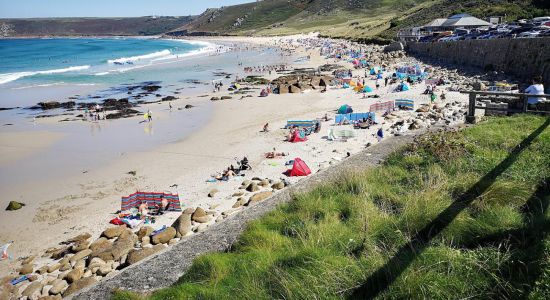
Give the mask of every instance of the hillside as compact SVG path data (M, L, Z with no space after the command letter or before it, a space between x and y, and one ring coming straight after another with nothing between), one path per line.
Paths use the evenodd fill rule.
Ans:
M112 35L157 35L174 29L180 27L194 18L186 15L185 17L146 17L124 18L83 18L19 19L0 19L1 35L13 37L26 36L79 36Z
M465 0L461 1L445 0L264 0L264 1L207 10L191 22L174 31L175 34L206 33L240 35L278 35L317 31L326 36L357 39L373 37L388 39L394 38L397 31L404 27L424 24L435 18L445 17L456 13L467 12L481 18L494 15L505 15L508 20L546 15L550 14L550 4L543 0Z

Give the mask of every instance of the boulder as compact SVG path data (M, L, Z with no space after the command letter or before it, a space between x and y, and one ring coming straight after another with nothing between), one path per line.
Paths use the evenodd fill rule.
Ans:
M116 227L112 227L108 228L103 231L102 236L107 237L105 238L111 239L120 236L126 229L126 227L122 226L118 226Z
M71 267L70 263L64 263L66 264L61 264L60 268L58 269L63 272L64 271L70 270L71 268Z
M87 240L82 240L84 241L79 241L74 244L73 245L71 248L72 251L76 253L86 249L88 249L88 248L90 244Z
M84 233L72 238L67 240L65 243L68 244L73 243L77 243L88 240L91 236L92 235L88 233Z
M195 221L196 218L205 217L207 215L205 210L203 208L199 207L197 207L197 209L193 212L192 216L192 220Z
M275 183L270 187L275 190L280 190L284 188L285 186L284 182L280 181L279 181Z
M244 195L245 193L241 191L240 191L238 192L237 192L233 194L232 193L232 197L239 197Z
M161 250L165 248L161 245L156 245L150 248L146 248L138 250L132 250L128 255L127 261L126 262L130 265L134 264L147 257L152 255Z
M93 256L95 256L95 254L111 247L112 246L112 242L111 242L105 237L100 237L100 238L93 242L89 247L89 249L93 251L92 257Z
M258 185L264 187L270 186L269 185L270 183L268 179L263 179L263 181L262 179Z
M92 285L96 283L98 281L93 277L89 277L87 278L83 278L73 283L64 291L63 296L64 297L66 297L82 289Z
M289 92L289 86L285 84L279 84L278 87L279 94L285 94Z
M209 100L213 101L217 101L221 99L218 97L213 97Z
M256 182L252 182L251 185L250 183L246 189L247 191L251 192L255 192L260 190L260 188Z
M8 205L5 210L8 211L13 211L21 209L26 204L15 201L10 201Z
M42 275L45 274L49 273L48 272L48 266L43 266L41 267L37 270L35 272Z
M208 193L208 197L212 198L216 195L215 194L219 192L219 190L214 188L215 189L213 189Z
M289 92L292 93L301 93L302 90L296 85L291 85L289 89Z
M147 236L148 237L154 230L155 229L150 226L142 226L137 233L138 239L140 241L142 241L143 238Z
M59 279L55 279L52 284L52 288L49 290L49 294L53 295L57 295L62 293L64 289L68 286L68 283L64 280Z
M219 99L224 100L228 100L233 98L230 96L223 96Z
M77 253L68 260L72 263L75 262L76 262L82 259L83 259L91 254L92 254L92 250L88 249L86 249Z
M134 245L137 241L137 235L133 234L129 229L120 235L118 239L114 242L112 246L108 248L101 252L97 253L94 257L98 257L106 261L112 260L116 261L120 259L125 255L132 249L134 248Z
M99 267L96 273L97 275L101 276L105 276L112 272L113 271L111 267L112 266L106 265Z
M175 238L171 239L168 243L169 247L170 246L174 245L178 243L180 239L178 238Z
M186 208L182 213L187 214L194 214L192 213L196 210L190 207Z
M190 109L194 107L193 105L188 104L183 107L186 109Z
M47 253L49 253L51 258L55 260L63 258L64 256L70 252L70 247L66 246L65 247L57 248L47 251Z
M196 217L192 220L198 223L208 223L213 220L211 219L214 218L210 215L205 215L207 216L197 217Z
M255 194L251 196L247 204L247 205L251 205L250 204L262 201L269 197L274 193L270 191L263 191L265 192L260 192Z
M184 211L172 225L176 230L176 233L180 235L181 236L185 236L190 232L191 232L192 227L191 218L191 214L187 213Z
M100 258L96 257L95 257L93 258L92 258L89 264L88 269L98 268L106 264L107 263Z
M31 264L27 264L22 266L21 267L19 270L19 274L22 275L26 275L32 273L34 270L34 266Z
M77 281L82 278L83 272L84 274L84 269L82 268L75 268L68 273L66 277L67 282L72 283Z
M59 269L61 266L61 264L57 263L54 264L49 266L48 267L48 273L52 273Z
M74 266L73 268L76 269L76 268L80 268L84 269L86 266L86 261L82 259L82 260L77 261Z
M34 282L33 282L24 289L22 293L22 296L26 297L25 296L30 298L33 294L38 293L40 293L43 286L41 282L40 281L36 281Z
M152 237L152 244L157 245L155 244L160 244L167 243L173 238L176 236L176 229L172 227L168 227L163 231L157 234Z
M237 199L237 200L232 207L233 208L237 208L242 206L246 204L247 200L246 202L245 198L241 197Z

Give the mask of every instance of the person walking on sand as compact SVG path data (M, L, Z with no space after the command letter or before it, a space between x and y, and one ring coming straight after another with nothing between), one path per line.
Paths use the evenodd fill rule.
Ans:
M377 134L376 134L378 142L381 142L384 137L384 134L382 126L377 132Z
M168 104L169 104L169 110L172 110L172 106L170 101Z
M152 120L152 113L149 109L147 112L148 123L149 122L153 121Z

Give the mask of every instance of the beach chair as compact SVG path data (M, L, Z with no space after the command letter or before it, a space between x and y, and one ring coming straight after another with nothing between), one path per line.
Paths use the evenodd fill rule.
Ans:
M414 100L404 99L398 99L396 100L395 101L395 107L397 107L401 109L410 110L414 110Z

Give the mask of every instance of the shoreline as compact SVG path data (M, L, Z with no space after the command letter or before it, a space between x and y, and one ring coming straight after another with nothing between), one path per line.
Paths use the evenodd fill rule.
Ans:
M75 176L56 186L51 184L34 187L33 197L50 196L39 203L28 203L23 209L13 212L0 211L0 215L7 224L15 223L12 232L0 231L1 240L21 239L9 249L19 258L32 254L37 254L49 247L55 247L59 242L88 231L94 239L108 226L108 222L120 205L120 197L138 190L153 190L179 193L183 208L201 207L206 210L215 211L215 217L231 209L235 201L232 195L238 188L244 178L222 182L210 183L206 182L210 175L235 163L234 157L248 156L254 170L246 173L246 180L253 177L268 178L276 181L283 177L286 159L267 160L262 154L273 150L291 153L289 159L300 157L307 163L314 174L346 158L346 152L357 153L364 149L366 144L376 144L375 132L380 126L367 130L359 130L356 137L346 143L326 141L326 133L331 128L348 130L349 126L335 126L333 121L323 122L321 134L312 135L308 142L295 144L285 142L286 131L281 129L288 119L315 119L334 112L341 104L351 104L357 112L368 111L370 105L395 98L389 87L379 89L380 99L365 99L348 89L329 87L327 93L311 90L297 94L271 95L265 98L258 98L259 90L255 90L253 97L239 100L233 95L233 99L211 102L207 99L197 98L196 101L208 101L212 108L211 119L185 138L147 151L124 155L107 166L100 167ZM311 59L305 63L293 63L293 68L315 67L336 61L319 56L315 49L295 47L295 57L311 54ZM264 47L287 46L294 37L263 38L239 37L232 41L236 43L242 42L255 43ZM415 118L416 112L397 112L390 118L380 119L389 136L396 132L389 126L401 120L406 121ZM398 96L414 99L418 106L429 101L425 95L420 95L425 85L418 85ZM153 226L170 225L179 214L169 213ZM447 103L465 103L466 96L449 92ZM17 264L15 259L7 269L2 261L0 272L14 271ZM34 215L30 224L21 222L22 215ZM266 121L270 124L271 132L259 133ZM206 196L214 189L219 191L212 197ZM348 68L352 65L348 62L337 62ZM288 178L291 184L297 182L297 178ZM231 94L225 91L214 96L221 96ZM373 86L374 80L368 79L369 85ZM136 175L126 174L130 171L136 171ZM278 75L264 76L271 79ZM189 100L179 98L180 103ZM355 72L362 74L362 70Z

